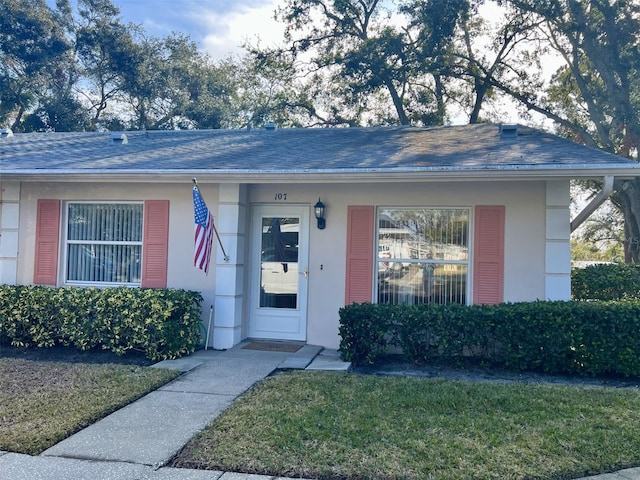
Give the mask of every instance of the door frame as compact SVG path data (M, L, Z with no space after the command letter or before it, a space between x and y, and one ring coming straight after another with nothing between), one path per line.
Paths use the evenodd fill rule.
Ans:
M310 205L298 204L253 204L251 208L249 233L250 237L248 282L249 304L247 333L249 338L300 341L306 341L307 337L308 274L309 260L310 214ZM300 221L300 229L298 239L298 295L295 309L281 308L260 307L261 274L262 221L263 217L298 217ZM273 326L273 330L269 330L269 323Z

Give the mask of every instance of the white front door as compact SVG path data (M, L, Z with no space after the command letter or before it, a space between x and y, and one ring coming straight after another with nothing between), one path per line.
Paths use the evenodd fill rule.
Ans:
M251 268L249 337L258 338L306 341L307 316L309 208L302 206L254 206L252 213L251 242Z

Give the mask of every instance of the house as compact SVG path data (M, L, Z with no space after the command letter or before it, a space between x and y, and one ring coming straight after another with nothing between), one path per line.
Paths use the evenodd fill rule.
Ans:
M118 133L49 133L15 134L3 129L0 136L1 223L0 228L0 283L61 286L122 285L202 291L204 322L213 307L213 348L228 348L246 338L295 340L337 349L339 308L353 302L423 303L427 302L488 303L570 299L570 179L592 178L611 186L613 178L630 178L640 174L636 163L525 126L486 124L430 128L398 127L326 129L272 129L192 131L150 131ZM219 236L208 275L194 267L194 224L192 194L193 178L214 217ZM315 206L324 206L323 219L315 219Z

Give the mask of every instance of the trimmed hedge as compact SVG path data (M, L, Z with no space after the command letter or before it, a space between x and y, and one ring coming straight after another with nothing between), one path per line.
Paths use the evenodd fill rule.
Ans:
M0 289L0 341L21 347L51 347L57 345L71 346L83 350L101 348L121 355L131 350L142 351L151 360L171 359L193 352L200 342L200 321L202 297L199 292L167 289L144 289L121 287L100 289L71 287L55 288L36 286L16 286L2 285Z
M607 301L634 298L640 298L640 264L633 264L615 263L613 264L597 264L581 269L573 269L571 274L572 296L573 300L603 300Z
M370 364L383 361L387 354L400 348L406 360L419 363L435 359L453 360L468 357L513 369L567 374L640 376L640 301L627 300L619 302L530 302L482 306L440 305L400 306L365 304L354 304L340 309L340 350L343 358L356 364Z

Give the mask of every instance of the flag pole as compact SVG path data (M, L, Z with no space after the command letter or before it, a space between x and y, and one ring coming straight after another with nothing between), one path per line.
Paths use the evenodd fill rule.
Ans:
M223 254L223 258L226 264L230 260L228 255L227 255L222 243L216 227L214 221L212 225L219 245ZM197 178L193 176L192 181L194 185L194 189L198 189L199 190L197 183Z
M215 223L213 223L213 229L223 254L223 256L225 263L228 263L229 262L229 258L225 251L220 238L218 232L216 228Z
M211 305L210 308L210 312L206 337L205 346L205 350L207 350L209 343L213 314L213 305Z

